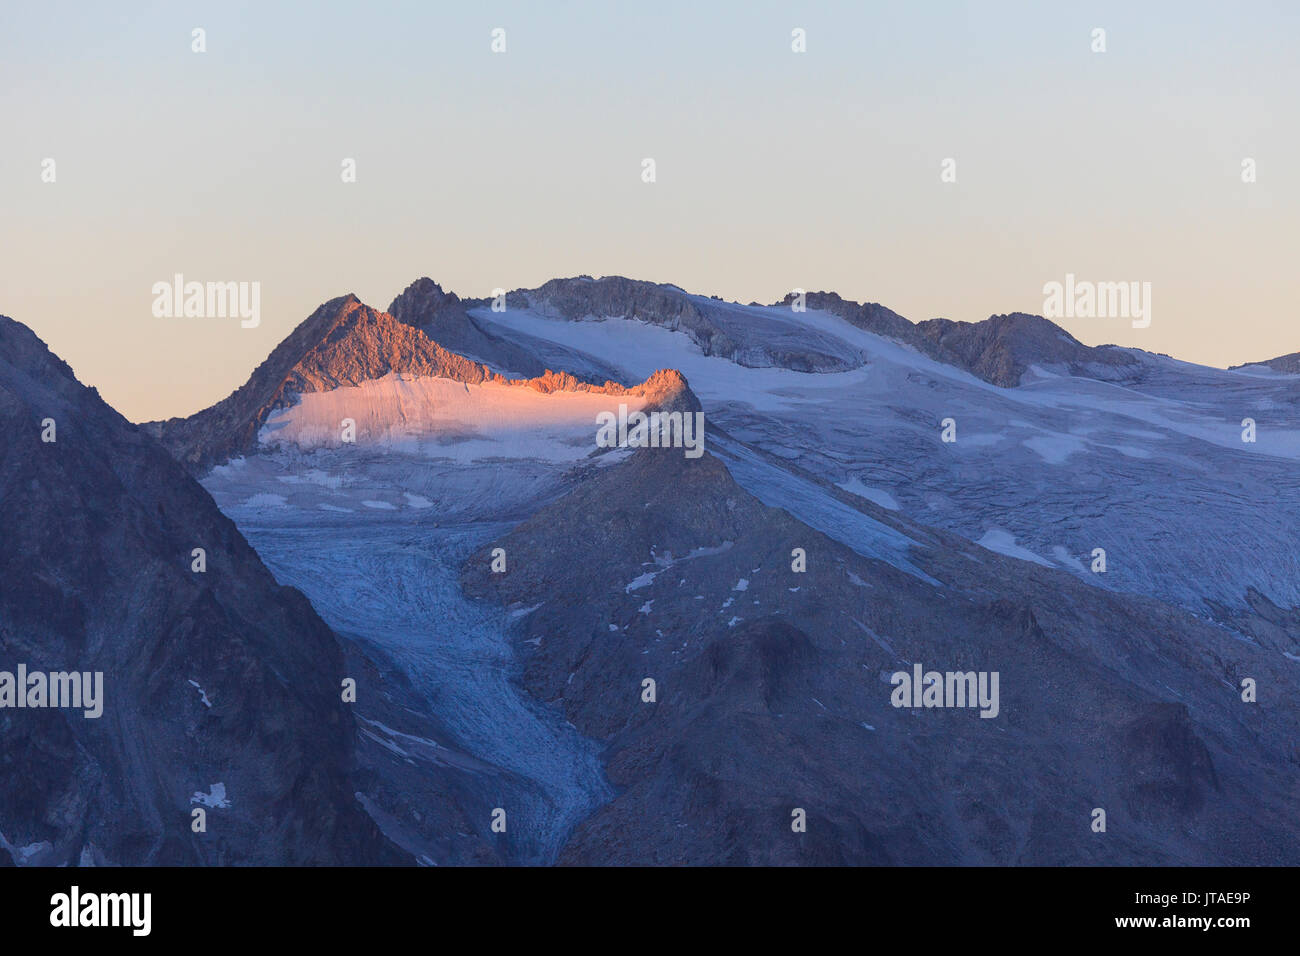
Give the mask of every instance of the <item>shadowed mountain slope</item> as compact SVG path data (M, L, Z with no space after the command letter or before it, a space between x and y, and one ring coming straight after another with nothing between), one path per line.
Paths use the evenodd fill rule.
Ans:
M0 317L0 485L0 671L103 672L103 716L88 719L80 709L0 709L0 839L9 853L27 864L330 864L401 861L356 803L349 779L355 731L351 714L339 698L343 658L332 634L298 590L279 586L234 525L158 443L110 409L24 326ZM207 816L207 832L193 833L191 812L201 805ZM196 548L205 551L206 571L192 571Z
M1158 601L1103 592L1064 574L997 555L864 504L862 511L919 541L911 557L935 583L849 549L747 494L712 454L693 462L673 453L643 449L470 556L461 577L468 594L533 607L516 632L528 688L606 746L608 773L618 795L576 830L561 859L571 863L677 864L1093 864L1284 863L1300 853L1300 831L1290 810L1300 784L1293 666L1278 655ZM927 671L998 672L1001 694L996 716L983 720L976 709L895 708L889 676L919 664ZM1272 688L1268 702L1244 703L1238 685L1246 676ZM492 547L504 548L510 567L500 575L490 571ZM1105 834L1091 831L1092 811L1100 806L1109 816ZM806 812L807 832L791 830L795 810ZM806 552L807 571L792 570L794 549ZM655 680L657 700L645 702L645 679Z

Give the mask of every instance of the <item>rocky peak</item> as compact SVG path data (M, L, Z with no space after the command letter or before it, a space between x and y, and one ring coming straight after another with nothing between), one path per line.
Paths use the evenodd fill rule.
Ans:
M248 381L224 400L187 418L151 423L147 426L191 471L202 472L214 464L255 449L258 431L272 412L292 404L300 394L352 385L393 372L446 377L473 384L495 377L490 370L439 345L418 328L368 307L351 294L327 301L293 331L252 374Z
M1135 367L1140 363L1128 352L1108 346L1094 347L1085 346L1058 325L1040 316L1020 313L993 316L979 323L955 322L945 319L934 319L919 323L916 328L921 337L933 347L936 358L965 369L993 384L1003 387L1015 387L1031 365L1062 366L1073 372L1084 371L1087 366L1121 369Z
M387 312L399 321L424 330L436 338L436 332L440 327L460 324L467 321L463 304L455 293L444 291L440 285L428 277L421 277L413 282L392 301Z
M443 347L501 371L523 376L538 376L545 370L541 362L525 349L514 343L486 333L467 313L467 304L453 293L444 291L439 284L425 276L409 285L389 306L388 313L400 322L420 330Z
M440 344L426 333L427 323L416 324L423 306L460 301L446 295L429 279L415 282L398 300L408 322L368 307L351 294L326 302L292 332L232 395L188 418L149 423L144 428L164 443L193 473L204 474L211 466L257 449L259 429L276 410L293 405L300 395L358 385L393 374L443 378L467 384L491 383L532 389L539 392L570 391L646 396L649 407L696 411L702 407L679 372L661 369L644 384L628 387L613 381L597 384L582 381L568 373L543 369L532 378L509 378ZM469 323L464 328L481 335L478 328Z

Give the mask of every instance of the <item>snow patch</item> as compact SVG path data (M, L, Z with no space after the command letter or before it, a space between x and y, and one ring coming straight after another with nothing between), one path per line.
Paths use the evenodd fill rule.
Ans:
M202 702L206 707L210 708L212 705L202 687L195 680L190 680L187 682L199 692Z
M255 494L250 497L243 502L244 507L260 508L263 507L280 507L287 504L287 500L284 496L277 494L264 492Z
M1054 567L1051 563L1035 553L1016 544L1016 538L1007 531L995 528L987 531L976 544L988 550L1011 557L1033 562L1046 567Z
M660 572L647 572L637 577L627 584L624 588L625 593L629 593L634 590L640 589L650 585L655 579Z
M190 803L199 803L212 808L228 808L231 804L227 797L225 785L221 781L211 785L209 793L195 792L190 799Z
M596 449L597 413L641 409L646 401L639 396L560 391L542 393L531 388L498 383L468 384L442 378L393 373L356 385L300 395L298 403L271 415L258 435L260 445L292 445L305 450L344 447L338 423L349 418L356 423L355 447L377 447L433 458L470 462L498 458L524 458L554 461L577 461Z
M897 511L901 510L898 503L891 494L884 490L865 485L856 475L846 481L838 483L838 487L874 503L888 510Z
M1079 438L1065 434L1054 434L1033 437L1022 441L1022 445L1038 454L1048 464L1058 465L1065 463L1070 456L1086 450L1088 444Z

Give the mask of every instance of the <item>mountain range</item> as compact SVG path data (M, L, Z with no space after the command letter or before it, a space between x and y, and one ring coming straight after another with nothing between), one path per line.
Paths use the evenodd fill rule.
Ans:
M818 292L745 306L646 281L578 276L489 299L463 299L422 277L380 312L350 295L325 301L229 397L190 417L129 425L20 324L0 318L0 411L9 440L0 450L1 671L18 666L104 671L106 716L1 709L0 839L13 862L184 863L1125 865L1286 864L1300 859L1298 718L1300 374L1288 357L1222 371L1118 346L1087 347L1045 318L1017 313L978 322L910 321L882 306ZM704 454L690 458L679 445L603 447L595 440L601 416L704 414ZM895 685L913 671L997 676L996 708L900 705ZM208 832L191 831L193 807L207 808ZM207 570L193 571L193 548L205 548Z

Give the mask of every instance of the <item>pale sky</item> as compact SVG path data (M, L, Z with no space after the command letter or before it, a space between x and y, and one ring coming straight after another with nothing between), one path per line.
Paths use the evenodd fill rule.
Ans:
M1218 367L1300 350L1296 224L1300 219L1300 4L945 2L364 3L69 3L4 0L0 16L0 312L27 324L130 420L189 414L227 395L320 302L351 291L379 309L422 274L465 297L538 284L554 276L622 274L746 302L777 300L796 287L882 303L913 320L1043 311L1043 284L1065 279L1151 282L1152 325L1137 331L1126 318L1061 320L1084 343L1118 342ZM244 330L237 319L154 317L152 286L179 273L189 280L261 282L261 325ZM806 30L807 53L791 51L793 29ZM356 183L341 181L343 159L356 159ZM642 182L642 159L656 160L656 182ZM192 52L193 29L206 30L206 53ZM505 29L506 53L490 50L495 27ZM941 163L956 160L956 182L941 182ZM1106 52L1092 52L1094 28L1105 29ZM1241 181L1245 158L1254 159L1257 182ZM54 159L55 182L42 182L44 160Z

